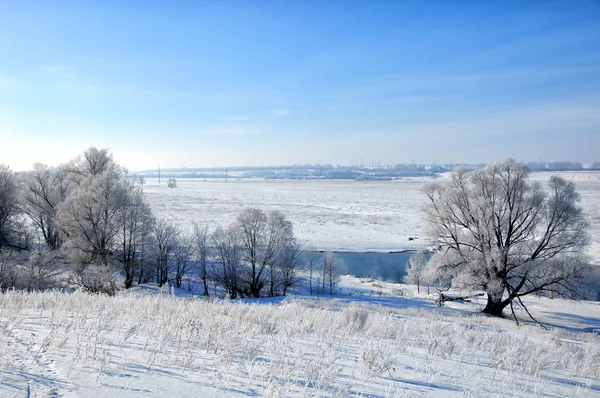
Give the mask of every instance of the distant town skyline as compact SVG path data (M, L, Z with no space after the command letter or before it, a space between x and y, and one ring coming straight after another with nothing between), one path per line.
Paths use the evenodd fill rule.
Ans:
M68 161L91 146L110 149L118 163L133 171L159 168L285 165L311 163L349 164L356 159L385 164L408 163L432 164L487 163L510 157L523 161L576 161L589 164L600 159L600 1L455 2L437 1L337 1L115 2L0 2L3 12L3 33L0 37L0 161L17 170L28 170L37 162L54 165Z

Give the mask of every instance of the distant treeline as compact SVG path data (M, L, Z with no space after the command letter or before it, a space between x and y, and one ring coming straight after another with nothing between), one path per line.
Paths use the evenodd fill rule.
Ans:
M456 164L434 165L407 164L358 166L351 166L324 164L306 164L287 166L236 167L226 168L222 167L210 168L172 168L161 170L149 170L136 173L137 176L151 178L195 178L226 179L249 178L282 179L333 179L356 180L390 180L408 177L435 177L439 174L451 171L460 166L466 167L469 171L482 168L487 164ZM585 169L581 162L558 161L554 162L533 162L526 164L531 171L566 171L589 170L600 170L600 161L595 162Z
M327 164L325 165L303 165L268 167L243 167L221 168L185 168L160 170L150 170L135 174L139 176L151 178L166 178L170 177L179 178L216 178L220 179L253 178L278 179L329 179L372 180L390 180L403 177L432 176L452 170L444 166L406 165L394 165L365 167L335 166Z
M575 171L584 169L583 164L579 162L559 161L557 162L532 162L527 164L528 168L532 171ZM596 162L599 167L600 169L600 162Z

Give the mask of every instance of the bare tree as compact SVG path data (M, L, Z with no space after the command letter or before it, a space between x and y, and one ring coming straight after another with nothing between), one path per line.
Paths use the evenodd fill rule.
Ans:
M240 265L241 249L242 248L239 237L237 228L232 226L227 229L219 227L212 233L212 240L214 247L217 265L214 271L213 277L216 283L223 287L227 295L231 298L235 298L239 296L241 292L239 277L241 269Z
M427 258L426 254L423 250L419 250L410 255L407 269L406 267L407 274L404 278L404 282L409 284L413 284L417 285L418 293L420 293L420 284L424 281L424 277L425 267L427 262Z
M424 263L420 273L420 280L428 285L428 294L430 285L435 290L438 295L438 303L440 307L443 305L447 298L444 294L452 287L453 275L452 270L444 266L444 260L443 256L438 256L434 255L425 263Z
M190 271L192 263L194 245L192 237L186 233L183 232L179 234L178 241L173 254L173 258L175 273L175 277L176 287L181 287L183 279Z
M122 265L125 276L125 289L130 288L133 284L137 272L139 283L142 278L145 270L144 262L148 262L148 244L150 240L154 219L150 208L144 197L141 187L137 186L135 180L129 180L127 204L122 209L121 223L119 229L119 238L120 236L119 248L120 252L118 258Z
M484 169L469 173L463 168L456 169L447 182L429 184L423 189L428 201L424 209L430 235L444 247L443 251L434 255L439 271L449 273L454 287L481 289L487 293L487 304L483 312L498 316L515 300L522 304L521 297L538 292L552 292L570 296L575 295L588 272L589 262L582 253L587 243L586 224L582 210L577 204L579 198L573 183L558 177L550 178L547 193L540 184L529 182L529 174L525 165L509 159L496 164L491 164Z
M151 244L153 236L151 232L149 239L150 244L146 250L147 255L141 256L138 270L137 281L138 285L145 284L149 283L156 278L156 265L152 257L154 253ZM153 225L150 230L153 231Z
M212 277L209 268L209 260L211 252L210 247L210 236L207 225L203 226L197 223L193 223L194 251L199 271L200 277L202 281L204 289L204 296L209 296L209 291L208 280Z
M171 257L177 246L180 233L179 229L172 221L164 219L159 219L154 223L153 234L153 244L154 258L156 269L156 283L161 286L168 282L171 270Z
M15 176L8 166L0 164L0 252L3 246L15 246L14 237L18 232L17 224L19 211L18 194L18 188L16 182Z
M67 239L68 248L73 260L81 266L93 262L100 264L108 264L113 252L117 245L115 238L119 231L123 210L128 204L128 187L122 180L109 171L101 174L84 178L59 207L58 216L61 228Z
M248 208L241 213L237 219L237 226L243 247L243 259L248 263L249 267L246 283L247 294L253 297L260 297L260 292L264 285L265 281L265 276L264 274L266 262L263 261L265 254L267 226L268 219L266 214L262 210L255 208Z
M252 297L260 297L260 293L265 284L265 278L269 278L269 295L274 297L277 283L277 260L286 243L293 239L293 228L291 223L280 211L272 211L267 215L261 209L249 208L240 214L236 223L242 243L243 253L243 258L248 265L244 286L245 294ZM265 271L268 267L269 271L266 276Z
M266 244L262 261L264 266L268 265L270 269L269 276L269 296L273 297L280 294L278 290L279 285L283 282L283 264L280 262L286 257L284 252L291 243L295 240L294 236L292 223L279 211L273 211L269 213L268 218Z
M316 275L316 269L318 256L318 252L314 248L310 247L312 248L307 248L307 266L309 274L309 287L310 295L314 294L313 293L313 281ZM317 286L317 294L318 292L318 284Z
M323 255L322 281L321 292L324 295L327 287L331 296L334 292L334 287L338 284L341 274L340 266L338 260L335 255L332 251L326 251Z
M118 267L114 255L119 245L118 235L122 221L123 212L128 204L128 186L119 175L108 170L100 174L84 177L69 194L66 200L60 204L57 215L60 228L65 237L64 247L71 262L73 274L73 282L88 290L113 294L116 289L116 280Z
M94 176L109 172L116 174L124 174L124 169L117 165L114 161L112 156L107 149L98 149L92 146L85 151L82 155L77 157L64 166L64 169L71 174L71 180L78 183L83 179L87 177Z
M23 211L28 216L35 227L41 234L46 245L52 250L57 249L60 245L60 231L57 225L56 219L59 205L66 199L69 184L65 174L58 168L50 168L39 163L34 165L34 169L24 176L23 192L21 201Z
M285 297L287 293L287 289L296 284L300 279L299 275L304 265L303 245L294 239L291 240L286 242L280 255L279 264L281 285L282 287L282 293Z

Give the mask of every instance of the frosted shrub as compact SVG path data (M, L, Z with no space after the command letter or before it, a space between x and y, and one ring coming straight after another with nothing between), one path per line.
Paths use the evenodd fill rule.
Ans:
M342 322L340 328L346 331L347 333L352 334L356 333L362 330L365 326L369 317L369 311L359 304L355 303L351 303L349 306L345 307L342 311Z
M26 264L26 272L24 272L24 287L29 291L36 291L45 290L53 287L54 285L52 278L57 269L57 253L46 249L30 251L28 260Z
M111 265L93 263L89 265L75 269L72 279L73 284L87 291L94 293L103 293L113 296L117 290L117 281L118 271Z
M385 377L385 372L392 378L392 372L394 370L394 361L395 347L390 344L375 344L368 341L363 346L360 351L359 364L362 373L367 375L371 378L376 376L381 377Z

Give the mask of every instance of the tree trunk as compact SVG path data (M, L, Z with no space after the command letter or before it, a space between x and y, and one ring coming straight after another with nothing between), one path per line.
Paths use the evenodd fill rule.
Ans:
M504 308L510 303L509 298L503 301L502 298L494 297L494 295L487 293L487 303L485 307L482 312L490 315L495 316L501 317Z
M204 292L204 296L208 297L209 295L209 288L208 284L207 279L204 275L202 279L203 280Z
M128 272L126 272L125 287L127 289L131 288L133 284L133 280L134 276Z

